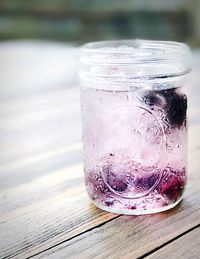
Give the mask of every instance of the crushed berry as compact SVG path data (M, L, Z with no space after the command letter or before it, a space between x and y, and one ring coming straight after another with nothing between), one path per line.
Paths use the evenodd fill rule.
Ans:
M136 179L134 183L137 190L138 189L143 189L143 190L147 189L147 190L151 188L155 184L159 177L159 174L152 174L148 177L145 177L141 178L141 177Z
M180 180L177 176L175 176L172 175L168 177L167 180L162 181L160 184L159 189L161 191L159 191L162 195L167 196L168 199L174 201L178 200L178 198L182 195L184 188L185 183L184 182L181 178Z
M155 184L159 177L159 174L152 174L148 179L147 177L148 186L149 188L153 187L154 183Z
M126 190L128 186L127 182L126 182L127 180L125 176L123 177L122 175L116 176L115 174L111 173L109 174L108 174L107 178L107 182L112 189L118 192L122 192L126 191Z
M173 169L169 166L162 170L158 168L153 171L144 174L144 168L141 172L141 175L135 176L131 182L130 179L131 172L127 173L122 170L119 173L115 171L111 164L107 162L103 167L102 170L92 171L88 172L86 182L90 196L91 198L107 207L113 208L124 207L124 209L128 209L129 211L138 209L145 210L151 207L158 206L166 206L170 203L176 202L181 196L183 192L185 184L185 168L179 171ZM132 198L130 194L134 193L137 195L145 192L146 194L142 196L137 199ZM149 193L148 192L156 183L157 185L154 190ZM160 179L161 172L163 177ZM127 201L126 197L130 198Z
M187 98L186 95L182 94L179 94L175 92L175 89L169 89L167 90L159 91L159 94L166 98L166 105L165 107L169 121L172 127L180 127L186 119L187 102Z

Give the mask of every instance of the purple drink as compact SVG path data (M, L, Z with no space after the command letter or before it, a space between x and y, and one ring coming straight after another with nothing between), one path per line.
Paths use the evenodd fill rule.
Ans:
M170 82L169 75L163 78L154 78L152 83L141 87L141 83L136 80L135 87L127 83L125 87L120 85L117 89L102 83L101 87L98 86L101 82L97 84L96 88L90 84L82 84L81 94L82 106L85 179L87 190L91 198L98 207L108 211L127 214L141 214L157 212L165 210L175 206L180 200L186 184L187 152L187 123L186 119L187 99L182 88L177 86L181 79ZM111 71L116 69L120 72L121 64L120 66L112 66Z

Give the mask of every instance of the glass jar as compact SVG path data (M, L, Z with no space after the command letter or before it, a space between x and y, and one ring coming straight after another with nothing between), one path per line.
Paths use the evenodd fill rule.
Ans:
M186 183L187 161L187 122L186 118L187 98L184 90L186 75L190 68L189 62L190 56L190 50L185 44L176 42L140 40L127 40L125 41L111 41L88 43L82 47L80 77L81 83L82 123L83 133L85 182L89 196L98 207L107 211L123 214L148 214L162 211L172 208L180 202Z

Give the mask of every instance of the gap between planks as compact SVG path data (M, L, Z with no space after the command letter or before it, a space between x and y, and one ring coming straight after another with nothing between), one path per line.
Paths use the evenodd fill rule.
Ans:
M81 235L91 231L93 230L101 227L109 222L110 222L124 215L115 215L117 216L110 219L95 226L86 230L85 231L73 236L74 237L67 238L69 239L63 240L63 241L52 246L46 249L44 249L44 250L34 254L34 255L27 257L27 259L31 258L35 258L34 257L43 253L52 249L53 248L57 247L58 246L75 238Z
M50 247L39 252L34 254L34 255L27 257L27 259L34 258L34 257L50 250L58 246L75 238L81 235L91 231L95 229L99 228L108 223L120 217L122 217L125 215L117 215L117 216L108 220L85 231L67 239L62 241L62 242L56 244L51 247ZM187 230L175 237L169 240L161 245L138 257L136 258L138 259L142 259L146 258L164 247L175 241L184 236L188 234L194 230L200 227L200 224L197 224L197 225Z
M197 224L197 225L191 228L186 231L185 231L177 236L168 241L157 247L153 249L148 252L147 252L141 256L140 256L136 259L141 259L148 258L148 256L149 256L161 249L165 247L171 243L188 234L194 230L200 227L200 224Z

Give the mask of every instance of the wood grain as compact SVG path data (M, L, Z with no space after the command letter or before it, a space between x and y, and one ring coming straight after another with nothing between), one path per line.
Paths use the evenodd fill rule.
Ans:
M92 205L85 191L83 181L82 164L77 164L60 170L56 170L46 175L41 175L36 178L15 187L8 188L0 192L1 208L1 222L0 226L1 254L9 258L18 255L20 252L19 258L24 258L57 243L70 238L77 234L115 217L116 215L103 212ZM33 167L41 164L37 163L32 165ZM16 241L16 236L18 237Z
M147 257L149 259L151 258L154 259L166 258L173 259L175 258L174 256L176 255L176 258L184 258L185 259L199 258L200 246L200 228L197 228L183 236L173 242L162 248L158 251Z
M0 258L17 258L21 259L30 257L39 258L101 258L135 258L139 257L164 258L170 253L171 258L177 258L176 255L192 256L197 259L200 252L198 237L200 220L200 180L199 176L200 156L200 108L198 87L197 86L188 93L190 102L189 113L189 164L188 183L183 202L174 209L160 214L141 216L123 216L104 212L93 205L89 199L85 190L83 175L83 159L80 129L80 111L79 92L77 88L71 88L55 90L51 92L43 92L17 99L8 100L0 103L0 243ZM178 248L183 241L184 249ZM192 249L191 255L188 249Z

